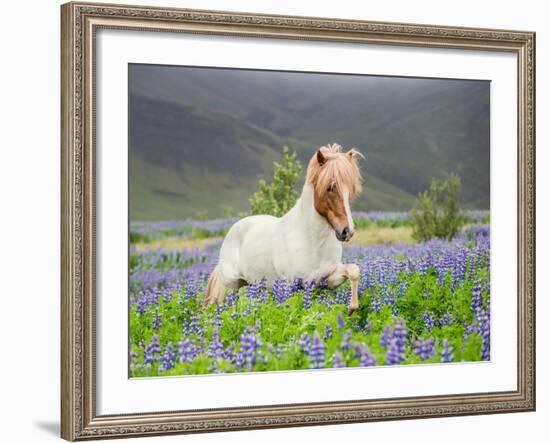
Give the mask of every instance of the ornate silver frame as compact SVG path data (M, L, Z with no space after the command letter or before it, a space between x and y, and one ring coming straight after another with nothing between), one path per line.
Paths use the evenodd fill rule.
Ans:
M187 433L344 423L526 411L535 411L535 34L531 32L372 22L319 18L260 15L256 14L83 3L78 2L61 5L62 34L61 39L62 112L61 237L62 290L61 300L61 436L70 441L114 437ZM163 32L181 32L288 39L299 39L503 51L516 53L518 62L518 310L518 372L517 389L513 391L376 400L350 401L182 411L162 411L143 414L97 415L95 405L95 211L94 118L95 114L94 33L101 28L109 28Z

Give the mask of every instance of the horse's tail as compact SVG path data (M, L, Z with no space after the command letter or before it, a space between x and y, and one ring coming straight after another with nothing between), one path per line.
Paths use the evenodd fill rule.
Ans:
M203 302L203 307L206 307L211 304L216 303L220 304L223 303L225 294L225 288L221 281L219 271L219 264L214 269L210 275L207 286Z

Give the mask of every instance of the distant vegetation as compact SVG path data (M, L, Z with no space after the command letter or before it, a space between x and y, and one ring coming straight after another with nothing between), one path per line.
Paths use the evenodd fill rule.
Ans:
M435 237L450 240L457 234L465 221L460 212L459 204L461 189L461 179L455 174L451 174L449 178L443 182L433 178L429 189L420 194L411 212L413 228L413 237L419 241L425 241Z
M297 183L302 167L295 151L290 155L288 148L285 146L283 152L283 159L282 163L274 162L273 181L269 186L264 179L260 179L259 184L259 190L254 193L250 199L251 210L251 214L265 214L280 217L288 212L294 205L299 195L297 188Z

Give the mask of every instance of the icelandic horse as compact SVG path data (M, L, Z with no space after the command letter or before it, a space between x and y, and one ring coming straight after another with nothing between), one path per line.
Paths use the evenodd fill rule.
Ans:
M309 162L304 186L301 195L292 208L284 216L257 215L245 217L234 224L227 233L221 246L218 263L210 275L203 304L223 303L226 289L234 290L251 282L265 279L269 287L277 279L281 278L291 282L298 278L308 282L318 283L325 278L329 288L339 287L346 278L350 280L352 296L348 309L350 313L359 307L358 295L359 267L355 264L342 264L342 242L348 242L354 234L354 225L349 202L361 191L361 176L357 161L360 154L354 147L345 153L336 143L318 149Z

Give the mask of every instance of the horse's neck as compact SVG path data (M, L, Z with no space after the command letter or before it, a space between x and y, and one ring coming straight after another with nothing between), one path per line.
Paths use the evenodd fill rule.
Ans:
M321 216L316 210L314 206L314 200L313 189L311 185L306 183L303 188L302 193L296 204L291 210L288 215L291 215L293 228L303 230L308 237L310 236L317 240L321 241L333 234L332 229L324 217Z

